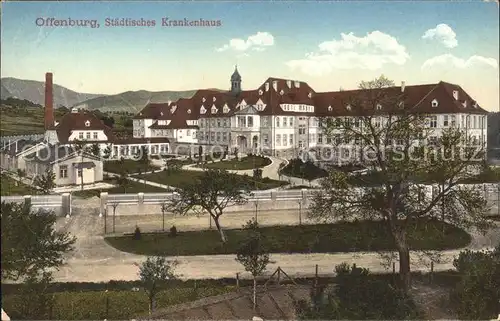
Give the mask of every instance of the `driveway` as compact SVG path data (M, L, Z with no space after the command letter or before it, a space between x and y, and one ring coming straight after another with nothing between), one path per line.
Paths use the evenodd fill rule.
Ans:
M106 282L112 280L136 280L138 271L137 264L145 260L144 256L121 252L110 246L104 241L103 232L103 219L98 216L99 210L97 205L85 200L75 200L74 215L69 218L60 218L56 228L68 231L77 237L76 250L68 256L67 264L54 274L55 281L66 282ZM373 272L386 272L378 253L337 253L335 254L272 254L271 259L276 263L270 264L268 271L273 271L278 265L291 276L312 276L315 272L315 265L318 265L319 274L332 274L335 265L345 262L352 263L368 268ZM214 256L189 256L171 257L179 262L177 270L181 279L196 279L234 277L238 273L244 278L250 277L236 260L234 255L216 255ZM497 223L497 227L484 236L473 234L474 239L470 247L474 249L491 248L500 241L500 227ZM452 260L461 250L442 251L442 263L436 263L434 267L435 271L453 269ZM429 270L429 266L419 262L416 255L412 253L412 270ZM207 222L200 221L197 229L205 229ZM196 229L196 224L190 227Z

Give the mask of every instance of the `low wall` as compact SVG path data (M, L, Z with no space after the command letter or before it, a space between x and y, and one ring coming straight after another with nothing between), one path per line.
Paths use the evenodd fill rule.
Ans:
M10 196L2 196L0 200L7 202L26 203L30 203L33 210L48 210L53 211L56 215L61 216L67 216L71 215L72 211L71 204L71 196L68 192L60 195L42 195Z
M136 215L161 214L161 208L163 203L175 196L173 193L150 193L146 194L142 193L134 194L109 194L104 191L101 195L101 202L100 213L103 214L105 210L109 214L113 214L115 206L115 215ZM279 210L297 210L300 208L306 208L309 204L312 194L306 190L287 190L283 191L255 191L252 196L248 197L247 203L243 205L228 206L225 210L229 212L247 212L255 211L256 207L258 211Z
M300 190L283 190L261 191L253 191L247 199L248 201L245 205L227 207L225 211L234 212L242 212L255 211L257 205L258 210L266 211L271 210L297 210L300 208L308 208L314 193L319 190L303 189ZM116 206L115 215L138 215L161 214L161 205L174 197L175 193L165 193L111 194L103 192L100 199L100 214L104 214L105 210L109 214L113 214L113 206ZM484 196L491 208L487 215L500 215L500 190L499 184L476 184L484 190ZM427 193L429 196L433 193L431 186L426 186L428 190Z

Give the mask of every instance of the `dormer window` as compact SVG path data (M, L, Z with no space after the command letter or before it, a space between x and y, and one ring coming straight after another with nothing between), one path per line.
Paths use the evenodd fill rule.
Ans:
M212 106L211 111L212 115L213 114L217 113L217 108L214 106L216 105Z
M87 127L90 127L90 122L88 119L85 123L86 128Z
M474 108L478 108L478 106L477 102L474 102L473 106Z
M228 104L224 105L223 109L223 113L228 113L229 111L229 107L226 105Z
M399 108L404 108L404 102L402 101L401 100L398 104Z
M382 110L382 105L381 104L377 104L376 107L377 110Z
M191 109L188 109L187 112L189 114L191 114Z
M347 110L351 110L351 105L348 104L346 107Z
M263 91L261 90L259 90L259 95L263 95Z
M431 102L431 106L434 107L438 107L439 104L437 100L435 99Z
M312 97L312 93L310 92L309 91L308 98L311 98Z
M213 97L213 102L217 101L216 100L216 97Z
M462 104L465 109L467 106L467 101L463 101Z
M172 106L170 110L171 114L173 114L175 112L176 108L175 104L174 106Z
M457 90L454 90L453 92L453 96L455 100L458 100L459 96L459 94Z
M283 95L284 93L284 91L282 90L280 90L280 95Z
M206 98L204 97L202 97L202 102L206 102Z
M328 108L328 111L332 112L330 111L332 111L332 107L330 105Z
M205 114L206 112L206 108L205 110L204 106L201 106L200 110L200 114Z

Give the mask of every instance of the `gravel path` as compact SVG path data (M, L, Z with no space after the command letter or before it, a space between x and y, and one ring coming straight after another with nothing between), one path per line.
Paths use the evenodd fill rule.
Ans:
M54 274L56 281L69 282L105 282L111 280L136 280L138 269L136 265L144 260L144 256L120 252L106 243L102 235L104 227L103 219L98 217L98 206L82 200L80 204L74 204L74 215L70 218L60 218L57 224L57 228L66 230L77 237L76 250L68 256L67 264ZM316 263L320 274L331 274L335 265L344 262L353 263L368 268L374 272L386 272L378 253L337 253L335 254L275 254L271 256L274 263L267 269L271 271L278 266L282 267L290 276L305 276L314 275ZM234 255L216 255L214 256L192 256L172 257L179 261L178 272L183 279L193 279L234 277L238 271L244 279L249 276L243 270L240 264L236 262ZM498 225L484 237L473 233L474 239L470 247L474 249L491 248L500 241L500 226ZM461 250L453 250L442 252L442 263L436 263L434 267L436 271L451 269L453 259ZM418 260L417 256L413 253L412 270L429 270L429 267ZM233 224L243 224L236 218L232 220L226 218L226 226ZM280 220L282 224L286 224L289 216L283 214ZM198 229L205 229L207 224L205 216L204 223L199 224ZM196 223L190 227L196 230Z

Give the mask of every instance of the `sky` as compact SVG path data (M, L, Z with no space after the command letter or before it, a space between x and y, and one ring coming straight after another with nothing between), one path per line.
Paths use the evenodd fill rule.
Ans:
M242 77L242 89L255 89L269 77L275 77L305 81L318 92L354 89L362 80L370 80L383 74L399 85L403 80L408 85L445 81L460 85L484 108L493 111L499 111L499 22L498 3L477 0L464 2L426 1L334 1L263 1L117 2L2 2L1 76L43 81L45 72L53 72L55 83L79 92L103 94L114 94L131 90L189 90L203 88L230 89L229 79L236 64ZM121 18L148 21L150 26L110 26L109 22ZM88 20L87 26L55 26L53 20L63 20L71 24ZM192 26L180 26L178 20L189 22ZM200 18L207 26L199 26Z

